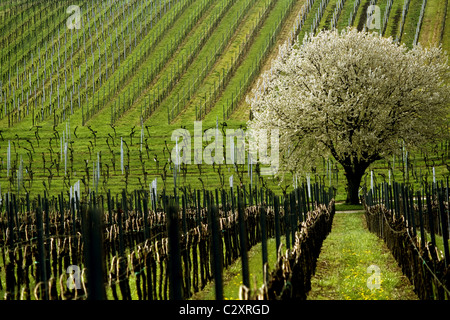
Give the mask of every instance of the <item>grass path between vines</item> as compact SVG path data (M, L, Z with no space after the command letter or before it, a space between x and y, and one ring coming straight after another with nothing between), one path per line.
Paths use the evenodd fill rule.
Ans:
M401 269L383 241L367 229L363 211L359 210L351 211L337 211L334 218L331 232L323 243L317 263L316 272L311 281L311 290L308 295L308 300L418 300L408 279L402 273ZM371 264L379 267L380 288L369 289L367 284L370 277L375 278L375 273L368 273L368 268Z

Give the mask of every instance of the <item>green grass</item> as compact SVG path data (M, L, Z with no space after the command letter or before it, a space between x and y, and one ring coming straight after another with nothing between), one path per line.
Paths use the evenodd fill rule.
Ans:
M223 284L224 300L239 300L239 289L242 284L242 276L241 259L239 258L223 272ZM259 289L263 283L262 251L261 242L251 248L248 252L250 283L251 290ZM202 291L195 294L191 299L198 300L215 300L215 294L214 281L211 281ZM274 238L270 238L267 242L269 273L276 261L277 253L276 246L276 242Z
M402 16L403 2L401 1L394 1L391 8L389 19L387 23L385 34L386 37L392 37L394 41L397 37L399 32L400 26L402 20Z
M358 210L362 210L364 209L362 205L356 205L341 203L336 203L335 206L335 210L338 211L343 211Z
M245 41L245 37L252 28L256 20L258 20L258 16L265 7L267 1L257 1L250 9L244 17L237 23L242 24L231 36L233 38L226 44L227 46L222 54L218 57L217 61L210 70L194 96L190 98L189 104L195 106L200 107L204 101L205 96L209 102L211 100L211 96L207 96L219 87L219 81L222 81L221 77L223 73L223 70L228 68L233 57L239 53L240 45ZM186 110L176 122L184 124L185 120L190 121L196 118L196 115L191 113L196 109L187 107L191 110Z
M338 19L337 26L339 30L343 29L347 27L348 27L350 15L353 10L354 4L356 0L346 0L340 15Z
M305 21L305 23L298 35L297 39L298 39L301 44L306 34L311 32L311 26L320 5L321 0L316 0L312 6L308 15Z
M282 26L280 33L272 50L266 58L261 68L261 74L270 70L271 69L272 61L278 54L279 50L278 49L280 45L284 44L285 40L289 37L292 31L294 23L298 18L298 16L302 9L302 7L304 11L306 4L306 0L297 0L293 5L293 9L286 19ZM250 114L250 105L246 99L241 99L237 104L237 105L232 113L229 117L228 121L240 121L243 123L249 118ZM257 80L256 78L249 86L249 89L247 90L247 94L257 87Z
M401 38L401 42L405 43L408 48L412 47L420 14L422 2L422 0L411 0L409 5L409 9L405 19L405 23L402 36Z
M102 136L97 139L98 144L89 149L89 141L93 142L93 137L90 133L90 131L83 127L79 127L77 132L78 138L74 138L73 131L81 117L79 113L72 117L71 126L71 130L74 152L77 156L77 161L74 162L74 169L69 181L65 181L72 184L78 180L85 170L83 168L84 160L93 161L99 151L103 158L103 168L105 171L105 164L111 167L111 176L105 181L114 191L115 186L124 185L126 182L117 170L119 157L117 147L121 137L127 137L130 133L130 127L131 123L138 123L138 116L129 111L117 124L115 133L109 125L110 111L108 107L97 115L88 123ZM168 157L163 155L164 140L168 139L172 130L179 128L179 124L172 126L154 126L155 122L159 124L163 121L167 119L165 109L160 113L162 116L161 120L156 116L149 119L147 123L151 126L149 138L147 131L145 134L147 139L151 139L150 143L150 151L148 157L144 156L144 161L147 160L147 166L141 165L138 154L138 144L131 145L131 140L126 140L130 146L130 152L131 183L127 184L131 190L135 188L140 188L136 178L135 173L146 169L149 174L149 180L142 185L146 187L151 179L162 174L162 170L157 169L153 160L155 154L159 155L159 159L163 158L162 162ZM112 156L109 152L105 142L108 133L115 137L115 149L116 169L114 173L112 167ZM16 132L26 132L24 137L21 133L20 139L29 139L33 140L33 132L29 132L29 126L20 124L10 130ZM48 172L41 172L37 167L42 165L42 158L37 156L33 159L34 173L36 178L40 176L45 179ZM61 174L55 174L55 179L52 179L52 189L67 190L67 186L62 185ZM205 166L206 175L202 175L205 182L209 185L217 181L215 177L208 181L213 170ZM27 185L27 189L31 189L37 192L43 192L43 187L40 181L36 184ZM40 133L45 141L51 134L52 130L47 131L51 126L49 122ZM188 179L193 181L192 186L196 188L202 186L197 178L190 179L188 174ZM223 26L219 26L219 29L226 30L230 21L225 20ZM192 175L198 175L197 167L192 165ZM19 153L27 162L27 155L19 148ZM58 143L55 139L52 148L59 150ZM56 130L59 132L63 131L64 125L60 125ZM229 14L231 19L235 17L235 10ZM238 120L235 127L237 127L244 122ZM233 127L232 121L228 123L229 127ZM3 184L3 191L7 189L4 182ZM86 173L85 177L87 182L88 176ZM135 137L135 142L140 139ZM218 31L216 35L222 35ZM164 163L159 167L162 169ZM43 152L48 153L44 148ZM8 133L4 135L8 138ZM114 143L110 140L110 144Z
M335 9L337 4L337 0L330 0L329 4L328 5L324 10L322 18L319 24L319 29L323 29L326 30L330 29L331 25L331 20Z
M53 59L53 63L57 65L56 69L60 72L66 72L70 73L71 64L69 60L65 65L63 64L58 68L60 60L64 60L66 55L65 48L70 52L70 44L74 43L74 48L73 57L71 53L68 55L74 63L76 69L77 65L80 70L75 69L73 74L75 82L78 86L80 80L82 97L84 97L84 93L87 92L90 97L92 94L92 83L89 81L86 87L84 82L79 79L79 70L84 77L85 75L85 67L84 63L86 56L84 53L84 41L83 34L87 34L88 24L83 24L84 32L78 32L74 35L69 37L66 47L64 48L65 36L68 37L64 32L56 35L56 31L53 31L54 34L49 38L54 40L48 44L49 51L51 52L52 45L59 46L61 45L61 50L56 50ZM86 40L86 52L89 53L93 48L94 57L98 57L99 50L94 41L101 39L99 33L93 33L94 23L100 24L98 20L101 15L97 15L96 19L91 19L89 25L92 31ZM105 29L115 30L116 26L120 31L122 26L128 31L127 26L131 26L131 20L123 25L118 26L118 21L121 21L119 12L115 17L106 21ZM52 71L50 54L46 53L45 56L48 57L46 65L46 69L47 75ZM158 21L154 26L153 30L147 34L155 37L154 33L161 29L155 27L157 26L161 26L162 22ZM118 54L123 54L122 46L118 48L114 45L114 55L117 60ZM130 62L132 55L136 57L138 51L134 50L127 57L126 61ZM49 77L47 76L46 87L47 97L50 90L50 84ZM60 22L55 24L55 21L52 21L53 25L51 26L54 28L59 27L61 23L64 23L64 19ZM90 57L86 60L88 68L92 67L92 60ZM129 36L131 33L127 32L125 37L128 45L130 45L130 40ZM41 33L37 35L37 38L45 39L46 34ZM121 61L122 63L120 67L122 71L121 75L124 76L123 63L124 60L122 56ZM107 49L110 44L108 41L112 38L105 39L107 36L103 36L104 43L108 43ZM41 86L38 86L36 95L41 96ZM32 74L32 80L36 85L36 72ZM98 79L98 63L95 72L95 78ZM52 123L53 117L51 116L47 116L47 121ZM44 43L41 44L41 52L44 57L42 49L46 49ZM26 120L31 125L31 116L28 116ZM102 64L102 72L105 73L105 63ZM57 98L53 95L53 103L57 103ZM52 76L55 82L55 77L59 77L56 72ZM24 81L25 89L29 89L27 87L28 81ZM30 69L31 61L27 59L28 67ZM163 23L162 31L166 27L167 23ZM166 16L165 15L161 21L167 21ZM115 39L114 35L111 41L115 44ZM118 39L122 45L122 40L119 35ZM63 15L57 15L58 18L64 18ZM43 65L41 65L41 76L43 72ZM76 44L82 41L79 48ZM35 48L34 49L35 57L37 53ZM33 96L29 100L34 101ZM8 122L3 119L4 124ZM88 104L92 106L92 101ZM100 12L104 13L106 11L103 10ZM174 11L168 10L167 13ZM70 93L67 92L64 94L68 95ZM40 100L37 104L41 105ZM51 38L55 36L57 37L55 39ZM111 64L111 58L108 63ZM90 76L92 72L88 71ZM55 87L55 83L53 83L53 87ZM70 80L71 76L67 79ZM86 106L84 111L86 112ZM109 33L114 34L114 32ZM116 66L117 71L118 66Z
M440 251L440 259L444 259L444 241L442 236L438 234L435 233L435 241L437 249ZM431 243L432 241L430 231L429 233L426 229L424 230L425 234L425 243ZM417 242L417 246L419 246L421 239L420 226L416 226Z
M149 96L152 102L158 95L162 97L163 88L173 92L175 88L168 88L168 81L172 81L179 70L179 66L187 65L187 58L192 53L194 58L193 62L202 61L198 56L203 50L205 43L198 40L206 37L205 30L209 28L209 23L210 19L220 17L215 14L223 9L226 12L227 7L223 6L223 1L211 1L206 7L201 0L185 9L172 27L170 27L143 63L139 65L137 71L131 75L131 78L123 83L120 89L121 105L123 105L129 89L131 90L130 94L139 93L135 101L127 105L125 113L115 121L116 125L120 126L126 123L130 125L140 125L141 109L148 107ZM111 108L118 102L116 94L99 113L94 120L87 123L93 127L108 126L110 122ZM138 81L145 74L147 69L151 70L155 69L155 61L163 61L163 66L144 90L138 91ZM200 52L192 51L193 48L200 49ZM203 14L200 14L199 10L204 10ZM139 85L142 87L142 80ZM199 41L204 45L199 45ZM192 63L190 66L185 66L192 68Z
M334 218L332 231L324 241L318 261L316 272L312 279L312 289L308 296L308 300L417 300L410 283L401 271L393 257L380 238L366 230L363 211L353 213L336 213ZM380 272L380 288L369 289L367 285L368 278L372 275L366 271L370 265L378 265Z
M442 22L445 16L445 9L446 11L445 2L447 1L435 0L428 0L425 10L421 30L419 36L419 41L423 46L428 47L433 45L435 46L439 44L441 35L442 27Z
M358 28L358 30L363 30L363 27L364 25L367 21L367 9L370 4L370 0L361 0L360 3L360 4L356 13L356 16L354 20L353 26Z
M141 111L149 105L149 101L153 101L159 94L161 97L164 87L174 93L174 88L168 88L167 82L176 78L176 74L182 75L184 68L190 67L187 64L188 57L192 56L196 62L199 52L192 49L197 49L202 50L204 42L199 39L206 39L207 31L211 26L209 23L211 19L217 19L222 16L218 13L226 12L228 7L224 5L223 1L213 1L208 6L204 6L201 1L199 6L204 12L202 13L197 11L198 7L193 6L183 11L180 17L168 31L164 33L163 38L155 48L151 55L140 65L138 69L129 81L120 88L122 93L122 101L124 101L129 89L131 90L130 94L137 94L136 100L128 105L128 109L125 113L128 117L124 120L119 118L116 122L126 122L130 124L140 124ZM141 90L136 89L139 87L142 88L142 76L145 75L147 69L152 70L153 65L160 55L163 57L163 66L159 73L155 74L153 79L148 86ZM116 96L116 101L110 101L108 105L101 111L104 113L97 118L101 120L109 120L110 108L118 101ZM141 79L140 84L137 79Z
M447 1L447 8L445 16L445 22L443 35L442 44L443 49L447 51L447 55L448 54L450 53L450 5Z
M275 31L285 14L287 9L292 2L292 0L284 0L282 1L277 1L266 20L264 24L256 34L256 37L251 47L248 51L244 60L236 71L232 79L213 109L208 114L205 118L205 121L212 123L217 119L215 118L223 119L223 106L226 110L229 102L231 105L232 98L233 98L240 94L242 88L250 77L249 74L258 71L256 67L258 61L263 61L261 56L269 44L269 38ZM246 119L242 119L240 124L245 124ZM244 91L242 98L246 96Z

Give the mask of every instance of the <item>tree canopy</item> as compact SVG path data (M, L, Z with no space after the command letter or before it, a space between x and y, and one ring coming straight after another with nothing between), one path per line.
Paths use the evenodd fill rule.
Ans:
M449 82L450 72L447 55L441 48L422 48L419 43L410 50L403 44L396 44L392 38L384 38L373 32L360 32L353 28L348 28L342 31L321 31L317 35L305 38L302 43L287 44L281 47L278 57L273 61L271 70L264 73L257 88L248 99L253 117L248 124L249 129L279 129L280 164L283 171L309 172L319 158L331 156L344 167L348 185L347 202L358 203L358 190L362 176L369 165L375 161L391 155L399 149L399 143L411 148L425 145L448 136L450 87Z

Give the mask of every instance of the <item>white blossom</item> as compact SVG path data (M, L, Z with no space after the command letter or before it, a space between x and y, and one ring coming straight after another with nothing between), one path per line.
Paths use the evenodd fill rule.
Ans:
M265 91L253 100L257 89L246 99L251 105L253 117L247 125L251 130L279 128L280 163L282 171L309 172L319 158L333 156L350 173L359 166L366 167L374 161L393 154L402 140L407 147L416 147L442 138L443 134L448 134L448 129L443 130L449 119L449 68L446 53L440 48L424 48L418 45L410 49L376 33L360 32L353 28L348 28L342 31L321 31L317 35L305 37L303 43L286 44L273 62L271 70L262 75L260 82L265 82Z

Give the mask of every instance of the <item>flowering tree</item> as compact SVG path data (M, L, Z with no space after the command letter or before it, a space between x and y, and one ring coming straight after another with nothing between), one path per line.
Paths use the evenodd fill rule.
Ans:
M420 147L448 135L450 84L447 56L440 48L425 49L419 45L409 50L405 46L394 43L391 38L385 38L371 32L359 32L355 29L349 28L342 31L323 31L299 43L282 47L278 56L273 62L272 69L264 73L258 85L249 99L253 117L248 124L249 129L278 128L280 133L279 148L282 171L309 172L320 158L331 156L343 166L347 180L347 203L359 203L358 192L362 176L370 164L395 153L402 143L407 147Z

